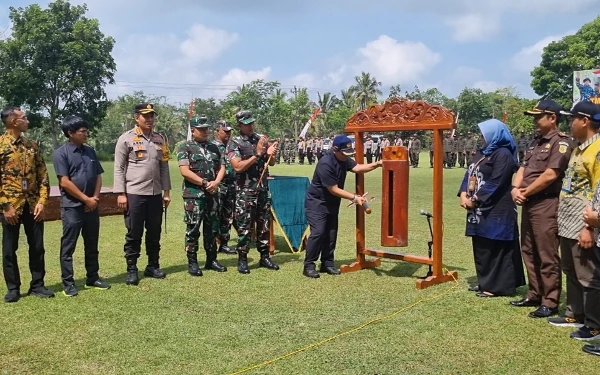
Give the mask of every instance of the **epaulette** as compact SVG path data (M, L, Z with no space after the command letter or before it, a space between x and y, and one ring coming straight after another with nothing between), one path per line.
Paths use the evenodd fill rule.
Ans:
M562 132L558 132L558 135L564 138L569 138L569 137L566 133Z

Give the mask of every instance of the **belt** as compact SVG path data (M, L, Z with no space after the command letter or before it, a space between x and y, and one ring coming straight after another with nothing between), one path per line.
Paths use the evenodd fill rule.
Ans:
M560 193L537 193L527 198L528 201L537 201L545 199L549 199L558 198Z

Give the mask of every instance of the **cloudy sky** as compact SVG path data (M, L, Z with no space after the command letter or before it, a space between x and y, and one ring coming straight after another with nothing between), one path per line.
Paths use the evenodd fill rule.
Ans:
M186 102L191 96L221 98L241 84L257 79L278 80L286 90L294 86L307 87L311 93L329 91L336 93L353 82L353 77L363 71L371 72L382 83L385 92L390 85L400 84L404 89L436 87L449 96L456 96L463 87L478 87L487 91L514 85L524 97L537 97L529 87L531 69L540 62L541 49L550 42L575 31L598 15L593 9L600 9L600 0L431 0L427 1L399 0L87 0L90 16L99 19L102 31L116 39L114 54L117 65L116 84L106 89L110 97L140 89L149 94L167 95L172 102ZM7 6L26 6L32 2L20 0L0 0L0 28L8 25Z

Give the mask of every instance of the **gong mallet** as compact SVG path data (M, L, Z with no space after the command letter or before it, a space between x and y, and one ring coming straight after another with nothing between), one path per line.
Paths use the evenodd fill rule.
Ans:
M274 153L270 155L266 163L265 167L262 172L259 181L259 186L261 185L265 174L269 166L269 164L276 152L274 152ZM277 143L277 142L278 141L274 142Z
M431 260L432 256L433 236L432 226L431 223L431 219L433 216L432 214L428 212L423 209L420 210L420 215L426 216L429 226L431 238L432 239L428 241L428 256ZM432 269L432 265L430 263L429 265L429 269L425 277L421 278L424 279L433 275Z
M366 200L362 205L363 208L367 214L371 214L372 211L367 202ZM354 202L350 202L347 207L349 207L355 204ZM367 201L370 202L376 198L374 197L372 197ZM368 194L368 192L367 192L361 197L365 198Z

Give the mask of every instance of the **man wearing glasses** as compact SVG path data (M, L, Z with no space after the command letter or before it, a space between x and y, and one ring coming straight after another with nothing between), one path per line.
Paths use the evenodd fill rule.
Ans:
M124 249L127 266L127 275L125 281L127 285L139 285L137 262L141 252L141 242L144 228L146 228L145 242L148 259L148 264L144 272L144 276L160 279L166 278L166 274L159 267L160 242L163 207L167 208L171 200L170 196L171 184L168 162L169 158L169 151L166 138L162 135L153 131L156 114L153 104L143 103L135 106L135 112L134 117L137 124L134 128L120 136L115 147L114 176L114 183L113 192L119 194L117 206L125 211L125 223L127 230Z
M8 107L1 111L0 117L7 131L0 138L0 204L3 212L0 218L2 225L2 244L3 272L8 291L4 298L5 302L17 302L20 298L20 289L21 283L16 252L18 248L20 227L23 223L29 246L29 266L32 278L28 294L44 298L54 297L54 293L44 286L45 268L45 250L43 242L43 212L49 198L49 182L47 170L38 144L25 138L22 134L28 130L29 123L24 112L19 107Z
M101 175L104 171L93 148L85 144L88 138L88 124L83 118L76 116L69 116L62 122L62 131L69 141L57 149L53 155L53 165L59 181L61 196L61 215L63 226L63 234L61 240L60 260L63 286L63 294L68 297L73 297L79 294L74 281L73 256L79 235L82 234L84 241L85 266L87 273L85 287L104 290L111 288L109 284L99 278L98 246L100 221L98 206L102 181Z

